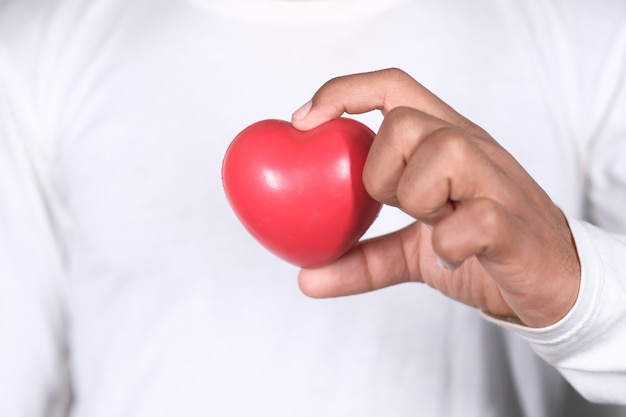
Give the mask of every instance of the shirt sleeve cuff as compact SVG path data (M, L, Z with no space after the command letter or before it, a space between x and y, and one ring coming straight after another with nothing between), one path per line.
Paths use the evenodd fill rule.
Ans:
M588 225L576 220L568 219L571 231L576 243L581 265L581 279L579 292L576 302L567 315L557 322L549 326L541 328L533 328L525 326L516 318L497 317L484 312L483 317L490 322L507 329L530 342L538 353L551 361L558 361L559 357L566 353L568 341L572 340L574 335L587 327L592 320L598 306L605 279L604 267L592 239Z

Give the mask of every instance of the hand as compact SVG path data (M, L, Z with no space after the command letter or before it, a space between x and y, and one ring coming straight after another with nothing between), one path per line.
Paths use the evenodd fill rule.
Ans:
M580 266L570 229L564 216L547 195L510 154L482 129L462 116L402 71L390 69L336 78L321 86L310 102L294 113L292 123L298 129L307 130L345 113L355 114L377 109L382 111L384 118L370 151L363 172L364 185L372 197L386 204L396 206L416 219L415 223L402 230L361 243L337 261L318 269L303 269L298 277L301 291L312 297L331 297L364 292L403 282L424 282L451 298L478 308L491 315L513 317L530 327L542 327L555 323L569 311L577 298L580 279Z

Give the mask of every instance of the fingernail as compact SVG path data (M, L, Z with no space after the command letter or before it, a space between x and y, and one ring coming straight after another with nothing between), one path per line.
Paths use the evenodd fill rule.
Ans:
M438 265L444 269L448 270L452 270L456 268L451 264L441 258L442 257L437 256L436 258Z
M312 101L309 101L303 105L292 114L292 119L299 120L303 120L308 114L312 106Z
M424 223L423 224L431 231L432 231L434 227L432 224Z

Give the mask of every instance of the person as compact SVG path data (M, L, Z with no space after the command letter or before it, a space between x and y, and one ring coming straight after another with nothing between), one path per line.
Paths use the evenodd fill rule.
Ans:
M0 3L0 387L0 416L268 416L559 416L563 411L569 380L580 393L595 402L623 403L624 373L624 238L626 221L620 208L626 200L625 127L626 5L617 0L520 2L393 0L192 0L10 0ZM229 143L245 126L265 118L285 118L322 85L310 104L294 114L293 125L306 130L347 110L379 133L363 173L370 192L387 203L360 247L339 262L321 269L301 271L268 253L246 233L228 205L220 179L221 160ZM395 285L351 297L336 297L410 279L430 285ZM468 295L453 288L439 292L444 283L480 285ZM399 239L422 263L393 250ZM364 270L359 253L368 253L368 270ZM484 208L496 216L483 223Z

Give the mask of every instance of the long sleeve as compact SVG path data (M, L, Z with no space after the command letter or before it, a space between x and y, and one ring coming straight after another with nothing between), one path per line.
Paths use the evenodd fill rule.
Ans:
M582 269L581 286L577 302L569 314L557 323L546 328L534 329L494 320L528 341L539 355L557 368L582 395L594 402L626 404L626 294L626 178L626 26L622 15L607 19L604 13L617 3L607 2L605 10L598 11L596 16L587 16L589 20L607 21L605 25L598 25L600 42L594 44L586 34L583 26L571 24L564 33L574 35L570 38L576 67L582 110L575 119L585 129L576 131L584 138L580 144L583 155L585 217L569 214L568 219L577 247ZM623 11L624 7L620 6L613 9Z
M57 417L66 415L69 396L69 383L65 337L67 322L65 303L67 296L65 280L66 259L61 234L61 223L55 208L57 192L51 159L38 139L42 125L30 90L26 87L25 78L30 75L24 63L34 58L32 46L37 34L30 31L8 5L0 9L0 416L38 417L43 415Z
M556 367L582 395L592 401L619 404L626 404L626 358L623 351L626 346L626 291L624 287L623 277L626 270L626 241L623 237L612 235L590 224L570 219L570 226L577 243L582 267L582 283L578 299L573 309L559 322L546 328L534 329L499 321L494 321L508 328L531 343L534 350L545 360Z

